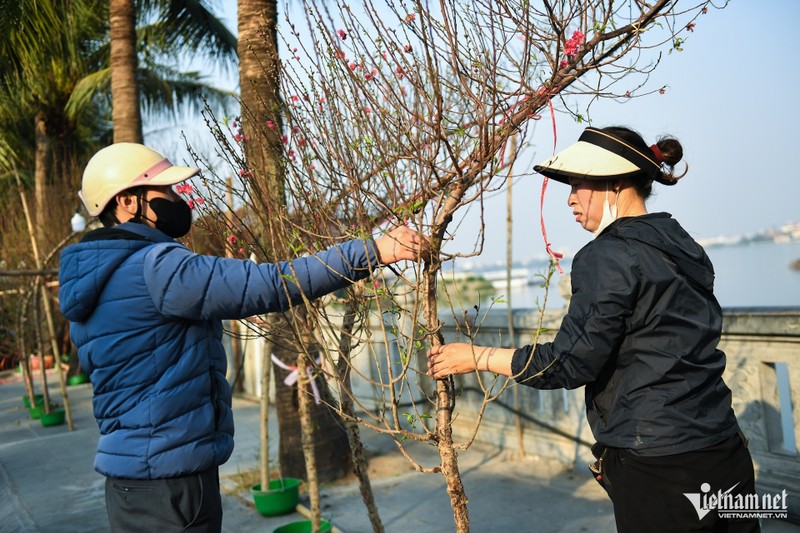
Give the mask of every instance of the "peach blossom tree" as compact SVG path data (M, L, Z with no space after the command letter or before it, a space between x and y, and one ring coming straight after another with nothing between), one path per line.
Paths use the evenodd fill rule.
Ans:
M242 256L259 255L264 238L284 259L318 251L344 239L361 238L404 223L431 237L431 256L400 269L379 269L372 278L334 296L295 308L292 327L252 326L276 342L290 343L304 353L313 382L326 379L336 398L322 397L350 424L351 440L358 447L358 425L387 434L413 463L405 448L407 441L423 441L437 446L441 460L436 465L413 464L418 471L444 475L458 532L469 531L469 515L456 452L469 447L480 423L479 414L468 442L453 442L452 422L458 406L452 378L432 381L423 374L426 347L442 343L440 313L449 312L467 339L474 337L481 320L464 320L462 309L478 303L462 300L442 282L442 266L482 252L482 233L471 250L454 250L451 242L459 212L472 203L480 206L487 193L503 188L506 180L519 174L515 145L527 146L533 121L553 121L565 112L581 120L575 101L585 109L603 99L640 96L665 90L649 85L649 75L670 52L680 49L712 4L708 2L581 0L472 0L436 2L407 1L353 4L312 0L288 14L280 27L282 121L263 120L248 138L233 121L209 120L218 131L223 153L237 179L236 221L224 223L222 233ZM246 162L241 145L265 142L280 136L286 201L280 206L256 177L260 171ZM509 380L479 379L484 395L479 413L509 385ZM226 204L214 171L206 173L206 187L217 206ZM365 381L374 393L369 402L354 393L353 380ZM371 516L375 531L382 527L373 505ZM356 358L373 367L369 374ZM309 398L320 395L307 388Z

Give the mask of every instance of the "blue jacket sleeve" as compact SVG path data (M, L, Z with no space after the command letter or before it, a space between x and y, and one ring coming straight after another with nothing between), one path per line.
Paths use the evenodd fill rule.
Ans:
M589 244L574 258L572 272L572 295L567 312L553 342L524 347L515 351L512 361L512 372L517 382L539 389L576 388L595 381L608 360L617 353L626 333L626 324L634 309L639 285L636 266L629 256L624 240L604 239Z
M179 244L172 243L155 246L146 256L144 267L147 289L159 312L166 316L195 320L216 319L239 319L258 314L284 311L303 300L303 294L309 301L347 286L356 281L367 277L378 264L374 240L362 241L349 241L314 255L274 264L270 263L260 264L247 260L206 256L194 253Z

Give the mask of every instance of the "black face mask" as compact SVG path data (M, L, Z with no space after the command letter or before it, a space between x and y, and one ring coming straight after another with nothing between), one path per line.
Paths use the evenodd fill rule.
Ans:
M173 238L179 238L187 234L191 228L192 220L192 216L191 209L185 201L181 200L174 202L164 198L154 198L148 202L151 208L156 215L155 227L167 235Z

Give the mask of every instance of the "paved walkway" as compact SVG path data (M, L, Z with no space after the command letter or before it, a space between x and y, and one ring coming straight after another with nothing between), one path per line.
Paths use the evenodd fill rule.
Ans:
M49 532L88 533L109 531L104 504L104 479L92 467L98 431L91 413L91 386L87 384L68 388L75 430L71 431L65 425L44 428L37 419L32 421L21 403L24 387L15 373L0 373L0 532ZM474 447L460 456L460 467L469 503L471 529L475 532L615 532L611 505L598 485L584 471L565 471L553 463L531 459L516 461L495 449ZM454 531L452 515L442 476L411 471L406 463L396 461L397 469L372 480L378 507L386 532L446 533ZM280 517L262 517L255 511L247 488L238 483L241 473L258 467L258 403L239 399L233 401L236 426L236 448L231 459L221 468L225 533L269 532L279 526L304 517L294 513ZM344 533L368 533L372 530L356 484L349 484L322 488L323 516ZM388 458L393 446L387 438L363 430L367 451L378 458ZM410 450L426 466L436 465L437 453L432 447L420 445ZM774 520L764 525L766 532L781 533L800 529ZM50 388L53 401L60 402L61 396L55 375ZM270 445L275 458L277 441ZM271 428L271 435L277 435L277 428Z

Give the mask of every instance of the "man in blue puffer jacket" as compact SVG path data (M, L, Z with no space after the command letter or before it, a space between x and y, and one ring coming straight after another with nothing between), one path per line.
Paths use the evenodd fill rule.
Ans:
M426 240L402 226L375 240L345 242L315 255L277 264L257 264L253 261L197 255L173 239L186 235L191 225L191 209L171 188L198 173L198 169L175 166L157 152L140 144L118 143L99 151L85 168L80 195L90 215L99 217L104 226L63 251L60 266L60 303L63 314L71 321L70 331L82 365L90 377L94 391L94 413L101 431L94 468L106 477L106 504L113 531L220 531L222 515L217 468L232 455L234 428L220 321L285 310L305 297L312 300L368 276L377 265L417 259Z

